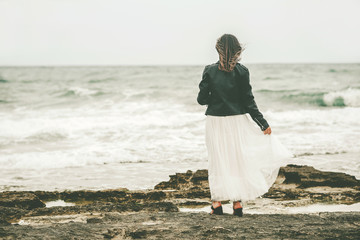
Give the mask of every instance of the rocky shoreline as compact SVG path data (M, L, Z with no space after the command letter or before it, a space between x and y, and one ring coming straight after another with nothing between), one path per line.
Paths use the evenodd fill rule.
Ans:
M153 189L141 190L131 190L124 188L96 191L83 190L77 191L10 191L0 192L0 239L137 239L186 239L190 238L201 239L220 239L301 238L339 238L356 239L360 234L360 212L347 212L304 214L246 214L247 207L257 207L261 208L264 201L271 201L272 205L276 204L287 207L304 206L315 203L338 204L352 204L360 202L360 181L353 176L344 173L320 171L308 166L289 165L280 169L276 182L262 198L246 203L244 209L245 214L242 219L228 214L221 216L211 216L206 212L181 212L181 208L190 208L194 209L206 207L211 205L207 170L189 171L170 175L170 180L159 183ZM60 200L67 205L47 207L47 203Z

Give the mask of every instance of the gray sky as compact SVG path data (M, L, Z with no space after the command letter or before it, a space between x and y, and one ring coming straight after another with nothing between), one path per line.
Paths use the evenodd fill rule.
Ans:
M0 65L95 65L109 64L114 65L201 64L207 64L218 59L215 47L216 39L224 33L234 34L245 47L242 57L243 63L294 62L360 62L360 0L215 0L65 0L0 0Z

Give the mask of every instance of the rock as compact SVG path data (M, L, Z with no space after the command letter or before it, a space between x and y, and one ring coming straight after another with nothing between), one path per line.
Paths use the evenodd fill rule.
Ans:
M192 182L196 183L200 181L208 181L208 170L204 169L202 170L197 170L193 175L191 179Z
M146 199L147 195L147 193L145 191L141 190L134 190L136 191L131 191L133 192L129 193L130 198L133 199L142 200Z
M154 201L158 201L163 200L166 198L166 194L164 192L160 191L151 191L146 194L146 200Z
M270 198L275 198L281 200L306 199L307 198L311 199L315 202L326 202L343 203L347 204L359 202L360 200L360 180L358 180L353 176L344 173L320 171L310 166L305 166L289 165L280 169L278 178L275 183L263 197Z
M209 206L209 202L208 201L192 200L186 200L182 201L179 201L176 205L183 207L191 208L200 207Z
M89 223L101 223L104 221L100 218L88 218L86 222Z
M28 192L0 192L0 206L9 207L13 207L30 210L31 209L45 207L45 203L40 200L35 194Z
M166 192L166 197L169 199L177 199L181 198L186 199L192 199L201 198L210 199L210 193L208 181L208 171L204 169L202 170L197 170L195 173L189 170L185 173L177 173L174 175L170 175L170 180L167 182L162 182L156 185L153 189L172 190L177 190L172 192Z
M85 205L67 206L60 206L48 208L44 208L34 209L27 214L27 216L33 216L56 215L64 215L86 213L90 213L95 212L99 213L120 212L137 212L141 211L152 212L157 212L161 211L168 212L175 212L179 211L177 207L174 203L168 202L147 202L143 203L131 202L132 201L115 203L108 202L96 201Z
M185 191L186 195L185 194L186 198L194 199L195 198L210 198L210 190L207 188L204 189L199 187L194 187Z
M309 166L288 165L280 168L279 175L274 184L263 197L284 200L293 200L310 198L316 201L320 201L350 203L360 202L360 181L353 176L344 173L320 171ZM194 199L198 198L203 199L210 199L210 192L208 182L208 172L205 168L196 172L188 171L185 173L177 173L174 175L170 175L170 180L167 182L162 182L154 187L156 189L175 190L167 193L167 198L172 199ZM315 186L317 189L313 190Z
M121 240L126 239L125 236L125 228L122 228L118 229L107 229L107 230L104 234L103 232L104 239Z
M282 184L296 184L298 188L307 188L317 186L342 187L360 187L360 180L358 180L353 176L344 173L336 172L327 172L318 170L310 166L300 166L291 164L280 168L278 179L275 181ZM170 175L170 180L166 182L162 182L156 185L153 189L160 189L167 190L171 189L178 190L184 190L193 188L197 186L201 188L209 188L208 181L208 172L205 168L201 170L198 170L194 173L190 170L185 173L177 173L174 175Z
M0 226L0 239L137 239L250 239L359 239L360 229L360 212L346 213L294 214L247 214L241 218L231 215L215 216L211 216L207 213L194 213L176 212L156 213L140 212L136 214L129 214L125 215L115 214L110 218L103 217L103 221L97 220L92 220L84 222L73 222L50 224L31 226L22 225L14 226Z
M84 190L76 191L66 191L59 193L59 196L62 200L74 202L89 201L97 201L99 200L113 202L119 201L123 201L128 199L128 195L126 194L130 191L126 188L122 188L120 189L113 189L97 191Z
M60 194L58 191L36 191L32 192L34 194L40 199L43 201L52 201L56 200L61 199Z
M284 184L297 184L299 188L307 188L317 186L342 187L351 187L360 186L360 180L358 180L353 176L344 173L336 172L332 172L320 171L310 166L287 165L286 167L282 167L279 172L279 176L283 175L285 177Z
M150 203L144 204L144 207L149 211L153 211L158 212L156 211L171 212L177 212L179 211L178 207L174 204L170 202L157 202L153 203Z
M0 206L0 225L8 225L19 220L23 216L25 215L30 211L22 209L13 207L4 207Z
M205 168L194 172L189 170L185 173L177 173L170 176L170 180L159 183L152 189L131 191L125 188L94 191L86 190L54 192L41 191L5 192L0 192L0 225L5 226L15 222L24 217L71 215L77 214L84 215L95 213L95 215L102 214L117 213L126 214L131 212L139 214L144 213L154 213L161 212L166 213L179 212L178 206L185 207L202 207L210 204L210 191L208 181L208 172ZM323 172L308 166L289 165L280 169L278 178L263 198L275 199L286 204L296 206L300 204L308 204L318 202L345 203L347 204L360 202L360 181L354 177L344 173L328 172ZM161 235L159 228L154 232L143 231L134 229L125 233L109 227L107 232L103 232L103 236L111 236L118 238L128 237ZM56 200L59 199L76 203L75 206L59 206L46 208L43 201ZM204 230L202 237L213 234L226 234L227 228L212 229ZM85 221L88 225L103 224L103 218L93 216ZM111 221L118 215L112 215L106 221ZM162 218L155 222L165 222Z
M8 221L4 219L0 218L0 226L5 225L10 225L12 224Z
M167 181L164 181L158 184L153 188L155 189L159 189L163 190L170 189L177 189L181 190L181 189L185 188L190 185L189 179L193 176L193 172L190 170L189 170L185 173L177 173L174 175L170 175L170 180L166 182Z

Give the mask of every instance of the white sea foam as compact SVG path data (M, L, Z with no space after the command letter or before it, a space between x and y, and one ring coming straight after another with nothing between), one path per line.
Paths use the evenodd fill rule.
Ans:
M22 111L20 115L3 116L9 120L4 120L0 126L0 148L2 154L0 162L3 168L43 169L82 166L115 162L140 162L183 161L187 159L191 161L206 161L206 149L204 139L205 116L201 107L196 111L188 111L185 105L173 104L169 107L167 102L132 102L111 104L104 108L105 101L87 107L68 109L50 109L40 115L37 111ZM274 132L287 147L296 155L350 152L360 152L360 148L357 135L353 133L360 130L360 108L347 108L283 111L265 111L264 113Z
M293 150L295 154L302 154L306 153L319 154L333 153L350 152L360 152L360 143L358 140L358 135L353 133L360 132L360 108L350 107L344 107L346 108L324 109L309 109L277 112L267 111L263 113L273 127L274 134L279 134L281 139Z
M183 161L187 159L197 160L204 157L203 126L199 122L205 118L203 114L195 112L188 112L183 105L173 104L170 109L167 102L135 102L119 103L103 108L103 102L91 106L73 109L50 109L40 115L38 111L30 110L23 110L20 115L5 116L8 120L3 121L0 127L0 147L2 148L0 162L3 168L43 169L91 165L115 162L132 162Z
M330 92L324 95L323 98L324 102L329 106L341 106L345 105L346 106L359 107L360 105L360 89L348 88L348 89L340 91Z
M68 91L68 93L73 93L74 95L83 96L89 96L97 93L98 91L86 88L81 87L77 87L73 86L75 87L70 87Z

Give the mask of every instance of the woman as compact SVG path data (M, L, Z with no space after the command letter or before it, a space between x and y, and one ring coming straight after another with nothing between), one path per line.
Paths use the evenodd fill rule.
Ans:
M219 61L205 67L199 86L200 90L197 98L198 104L207 105L206 116L206 144L208 152L208 164L209 182L212 204L210 214L223 214L221 201L233 201L233 215L242 216L242 207L240 202L254 199L266 193L276 179L280 166L284 163L284 159L291 156L287 149L271 134L271 128L256 105L250 84L248 68L239 63L242 48L236 37L230 34L225 34L217 40L216 49L219 55ZM250 114L251 118L246 114Z

